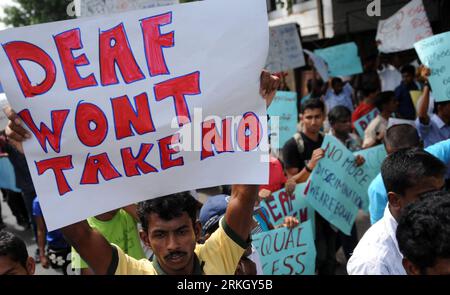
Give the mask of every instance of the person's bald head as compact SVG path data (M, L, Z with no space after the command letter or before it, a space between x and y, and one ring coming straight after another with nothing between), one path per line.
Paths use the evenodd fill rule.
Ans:
M387 153L390 154L403 149L418 148L423 148L423 144L415 127L408 124L398 124L400 125L395 125L389 128L388 129L384 138L384 142Z

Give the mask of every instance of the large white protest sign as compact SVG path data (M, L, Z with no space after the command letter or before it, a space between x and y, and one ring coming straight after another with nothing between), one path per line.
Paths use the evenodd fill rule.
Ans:
M264 100L259 96L259 79L268 51L268 28L265 2L257 0L215 0L135 11L94 18L86 18L1 31L0 38L3 49L0 53L0 78L10 102L33 137L24 144L28 164L49 231L131 203L180 191L231 183L263 184L268 182L268 163L260 158L268 157L267 120Z
M415 43L423 39L433 35L433 33L422 0L413 0L389 18L385 20L379 21L376 39L379 44L378 47L379 51L386 53L391 53L405 50L412 49Z
M266 68L272 72L278 72L301 67L306 64L300 39L296 24L292 23L288 24L270 27L270 41L269 52L266 63Z
M174 5L180 2L177 0L77 0L80 4L80 13L82 17L85 17L99 15L105 15L113 13L123 12L131 10L141 9L145 9L162 6Z

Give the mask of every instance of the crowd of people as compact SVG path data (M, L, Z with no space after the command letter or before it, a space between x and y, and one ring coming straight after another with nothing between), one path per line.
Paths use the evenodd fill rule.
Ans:
M399 70L377 56L365 59L363 73L353 77L340 78L336 77L324 82L315 71L307 84L308 96L298 98L298 130L279 151L272 149L270 157L269 183L260 186L250 185L222 186L218 195L199 198L196 191L178 193L150 200L108 212L51 232L47 232L45 222L20 143L30 137L14 111L8 106L4 110L10 121L1 135L2 155L8 157L14 168L17 186L21 192L2 190L3 196L20 226L33 231L38 248L37 253L28 253L24 242L6 229L0 232L0 274L34 274L35 263L61 270L66 273L68 265L82 274L172 274L176 275L197 274L263 274L260 258L251 240L253 234L276 228L270 224L262 224L254 217L260 202L278 190L285 188L289 194L293 193L297 184L306 182L326 152L321 148L325 136L333 136L352 152L383 144L388 155L382 164L380 174L374 178L368 190L370 227L365 233L359 233L355 224L347 236L319 214L315 213L316 274L323 275L335 274L337 266L336 253L341 246L347 261L346 268L349 275L450 274L450 186L450 102L434 102L428 78L431 70L423 66L404 65ZM285 89L278 76L263 71L261 78L261 93L269 106L278 89ZM366 128L362 136L355 131L355 122L375 109L379 112ZM299 225L299 219L288 215L281 226L293 228ZM416 105L411 96L411 91L421 90L422 94ZM355 166L364 165L365 159L358 155L355 159ZM6 227L0 219L0 228Z

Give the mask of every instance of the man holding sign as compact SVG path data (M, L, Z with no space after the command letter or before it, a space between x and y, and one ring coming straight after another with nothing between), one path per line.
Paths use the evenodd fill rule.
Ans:
M259 74L268 50L255 50L268 41L266 7L256 0L245 2L242 12L234 16L249 22L248 34L236 34L235 19L228 21L222 16L232 5L227 1L209 1L151 10L136 11L97 19L95 24L91 21L78 20L19 29L13 33L7 31L0 35L6 55L0 55L0 61L11 73L2 76L8 96L21 119L34 136L25 146L33 175L49 229L66 226L62 232L96 273L149 274L193 274L232 274L243 253L250 230L254 203L257 196L257 186L236 185L220 230L202 246L196 246L198 231L192 197L185 193L171 194L179 191L226 182L259 184L267 181L267 164L260 160L263 153L256 147L265 145L266 113L264 106L258 99L258 79L261 83L260 92L269 104L280 81L266 72ZM85 218L126 204L162 195L166 197L146 202L139 207L146 242L153 248L156 258L154 263L133 260L89 227L85 221L72 224ZM180 143L180 134L171 132L174 124L176 128L201 127L201 145L199 153L184 153L175 145ZM18 125L19 118L9 109L9 137L19 141L27 137L24 127ZM190 117L190 106L201 106L208 115L221 115L222 121L208 120L197 122ZM201 10L212 19L210 26L204 26L191 16ZM216 52L218 41L230 44L245 44L233 50L226 48L220 55ZM45 71L44 79L39 84L39 74L22 60L31 60ZM240 116L236 131L240 136L232 136L230 116ZM242 40L215 40L216 36L233 36ZM229 72L239 72L239 79L230 80ZM223 177L211 177L219 166ZM28 36L27 41L11 41L18 36ZM160 153L151 153L155 139ZM85 53L74 57L73 51L82 49ZM61 209L65 207L72 209L62 216ZM184 50L177 51L174 40ZM170 181L171 186L156 185ZM183 177L188 172L196 171L189 177ZM38 32L50 33L44 38ZM227 73L216 70L227 67ZM224 167L234 173L223 173ZM100 30L91 30L96 24ZM237 138L233 147L231 138ZM247 171L235 167L248 167ZM203 270L197 267L205 263Z
M154 252L156 258L151 262L145 259L141 260L136 260L123 253L121 249L114 245L110 245L104 237L92 228L84 221L68 226L62 229L65 236L82 257L97 274L176 274L180 275L193 274L234 274L238 262L248 246L248 240L253 224L252 220L253 209L257 196L257 186L239 185L234 185L231 198L225 215L221 220L219 229L212 235L204 245L197 245L196 241L201 235L201 226L196 220L196 203L193 197L188 193L181 193L163 197L144 202L139 205L139 216L144 230L142 234L145 242ZM263 72L261 79L261 93L268 94L264 96L268 105L272 100L279 82L275 76L269 76L267 72ZM28 137L29 133L21 127L15 123L18 118L10 108L7 113L10 120L8 131L8 135L20 141Z

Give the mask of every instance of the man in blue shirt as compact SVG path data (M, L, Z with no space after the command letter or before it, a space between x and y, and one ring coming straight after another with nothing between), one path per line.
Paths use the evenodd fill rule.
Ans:
M337 106L342 105L348 108L352 113L354 109L353 102L353 90L352 86L348 83L344 83L340 78L333 78L331 81L331 88L328 89L324 98L324 101L326 105L327 113Z
M430 69L423 67L421 69L421 76L425 83L422 98L418 110L418 117L416 121L416 126L422 139L423 139L425 147L450 138L450 101L435 102L435 114L429 115L428 113L428 109L430 98L430 87L428 81L428 77L430 74ZM450 178L449 172L446 179Z
M416 129L410 125L403 124L401 125L395 125L388 129L384 140L387 153L390 154L402 149L417 147L423 148L423 144L419 137ZM386 189L382 179L381 174L378 174L376 178L371 183L368 190L369 200L369 209L371 224L373 224L382 218L388 201ZM425 150L449 166L450 160L450 140L445 140L428 147Z
M402 68L401 72L402 76L402 81L400 85L395 89L395 94L399 102L398 113L402 119L415 120L416 118L416 110L414 106L413 102L411 98L410 91L419 90L419 86L415 81L415 67L411 65L407 65Z

